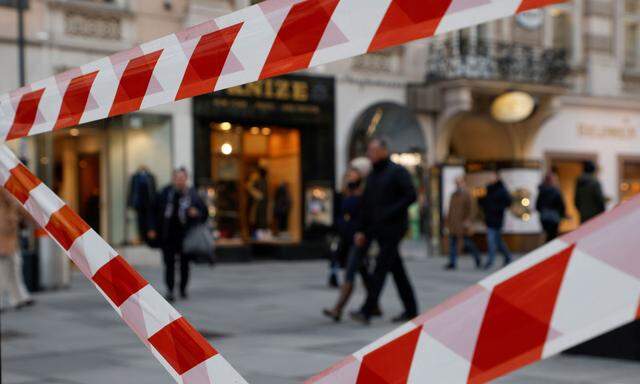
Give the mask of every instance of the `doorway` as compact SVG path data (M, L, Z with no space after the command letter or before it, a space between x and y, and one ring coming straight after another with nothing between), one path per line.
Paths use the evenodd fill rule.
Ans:
M80 214L93 229L99 232L101 220L100 209L100 180L101 174L100 153L82 153L78 155L78 196L79 210Z
M597 165L597 155L588 153L578 153L574 154L562 153L548 153L546 156L546 163L549 169L554 170L558 176L560 187L565 201L567 218L562 221L559 229L561 233L571 232L580 226L580 216L575 204L575 188L577 180L583 172L584 162L591 161Z

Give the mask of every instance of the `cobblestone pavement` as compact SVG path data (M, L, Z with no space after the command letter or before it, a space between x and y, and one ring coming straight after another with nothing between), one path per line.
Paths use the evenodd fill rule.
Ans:
M321 308L332 304L337 292L325 287L326 264L322 262L255 262L250 264L226 264L212 269L201 267L195 269L190 301L178 301L176 306L227 358L251 383L262 384L298 383L394 328L387 320L376 321L369 327L363 327L347 320L336 325L320 316ZM34 384L125 383L148 384L171 383L171 379L92 287L83 277L75 272L71 289L39 295L37 307L2 314L2 384ZM625 384L638 383L640 364L602 359L561 356L532 366L503 379L499 383L593 384L600 383ZM407 264L417 290L421 307L425 310L480 279L484 274L473 269L467 259L459 272L442 271L443 258L411 260ZM382 303L387 319L401 310L392 284L388 284ZM161 268L145 267L140 270L156 287L161 288ZM360 289L350 305L354 308L362 301L362 294Z

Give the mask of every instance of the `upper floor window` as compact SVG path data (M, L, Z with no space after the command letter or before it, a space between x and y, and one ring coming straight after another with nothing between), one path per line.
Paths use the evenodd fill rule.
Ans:
M572 41L573 27L571 15L571 10L567 7L558 6L550 9L552 33L551 43L553 48L564 49L568 51L572 48Z
M624 48L623 52L625 60L625 67L629 69L640 69L640 0L625 0L623 18L623 40Z

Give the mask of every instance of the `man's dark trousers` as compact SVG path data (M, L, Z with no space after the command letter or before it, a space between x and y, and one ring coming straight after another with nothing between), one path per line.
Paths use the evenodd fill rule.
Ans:
M172 294L175 284L175 270L176 258L179 257L180 265L180 292L185 293L189 281L190 273L189 260L187 255L181 254L181 242L175 242L162 248L163 255L163 259L165 266L165 281L168 291ZM180 245L174 245L179 243Z
M400 297L403 303L405 310L405 315L412 317L417 316L417 306L413 288L409 280L398 250L402 237L394 236L379 236L372 240L377 241L380 249L375 269L372 278L372 286L368 294L364 305L361 310L363 315L370 318L374 310L378 308L378 302L383 289L388 271L392 274Z

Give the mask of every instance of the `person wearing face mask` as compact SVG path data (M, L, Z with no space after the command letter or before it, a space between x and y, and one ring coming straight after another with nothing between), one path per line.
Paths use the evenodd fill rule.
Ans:
M334 256L334 264L342 261L342 265L346 264L344 281L340 288L338 300L333 308L323 310L323 314L337 322L341 320L343 310L352 295L356 273L361 273L365 288L369 289L369 276L365 261L368 247L359 247L354 245L354 236L361 217L363 184L361 172L353 167L346 172L339 213L336 222L340 239L337 251ZM380 314L380 310L376 308L376 314Z

